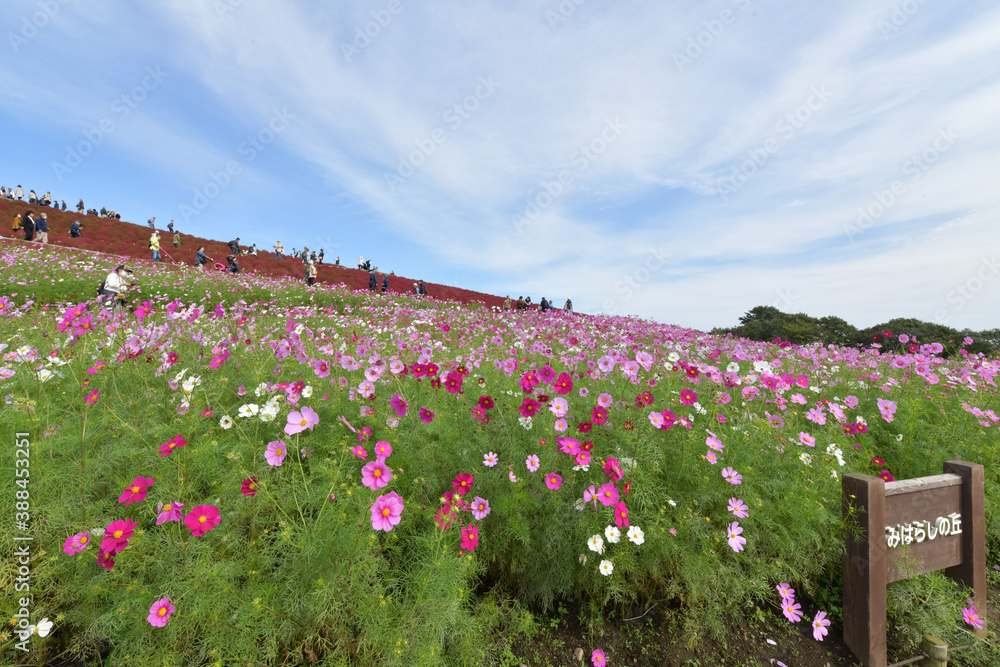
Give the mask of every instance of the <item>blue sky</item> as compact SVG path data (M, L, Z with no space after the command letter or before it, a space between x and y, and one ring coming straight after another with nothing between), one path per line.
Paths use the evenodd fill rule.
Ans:
M0 180L91 206L112 206L133 222L176 220L178 229L211 238L324 249L352 266L362 254L386 271L503 295L572 299L578 311L632 314L697 328L730 325L756 304L818 316L837 315L861 327L904 316L975 329L998 328L1000 171L1000 7L991 2L940 3L926 0L807 3L725 0L702 2L563 0L492 3L398 0L335 3L166 0L152 3L7 0L3 8L4 43L0 49Z

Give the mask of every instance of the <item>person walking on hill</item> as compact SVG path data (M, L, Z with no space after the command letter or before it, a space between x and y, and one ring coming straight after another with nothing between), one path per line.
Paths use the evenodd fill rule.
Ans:
M413 295L419 297L419 287L417 282L413 283Z
M523 296L519 296L516 302L516 311L520 311L524 310L525 306L525 304Z
M24 215L22 222L22 227L24 231L24 239L27 241L31 241L34 239L35 223L32 216L33 212L29 210Z
M181 239L180 235L178 231L173 231L173 247L179 248L181 244Z
M84 201L80 197L77 206L77 210L79 214L83 214L85 209Z
M503 302L502 309L504 311L509 311L511 307L511 297L507 294Z
M149 249L151 250L152 260L157 262L161 261L160 250L160 237L158 232L154 231L149 240Z
M32 188L29 192L28 199L28 203L31 204L36 204L38 203L37 199L37 195L33 189Z
M214 264L215 260L207 256L204 250L204 246L202 245L197 248L195 260L195 267L205 267L208 261L211 260Z
M16 214L12 224L12 237L16 237L17 233L23 230L22 223L22 218L20 214Z
M167 227L167 228L169 232L174 233L174 220L171 220Z
M98 289L99 299L108 302L110 306L116 299L120 305L125 305L125 299L124 294L128 288L128 284L125 278L127 270L124 265L119 265L109 273L102 284Z
M235 274L239 274L240 270L237 257L234 255L228 255L227 258L227 268L226 270Z
M317 257L318 261L318 264L321 265L323 264L324 256L324 252L322 248L321 248Z
M254 256L258 256L258 250L255 243L253 243L248 253Z
M99 213L99 217L103 218L107 216L107 211L106 207L102 206Z
M36 223L35 228L36 233L35 237L35 241L44 244L48 244L48 235L47 214L43 212L40 215L39 219Z
M571 299L567 298L562 311L572 314L573 312L573 305Z
M16 187L14 191L14 197L19 200L23 200L24 192L22 187L19 183Z
M419 294L422 296L427 296L427 292L425 284L423 280L419 280Z
M339 266L340 264L340 259L338 254L335 259L335 266Z
M51 193L52 192L48 191L41 197L40 204L47 207L52 205L52 198Z
M383 274L382 288L381 291L383 294L388 292L389 286L388 274Z
M369 292L375 292L377 288L377 282L378 284L377 277L375 271L371 271L369 275Z
M273 246L275 254L275 259L279 261L282 257L282 253L284 252L282 244L279 239Z
M238 256L241 254L239 246L240 237L235 238L237 239L232 240L227 244L230 248L231 252L234 256Z
M61 200L61 209L62 211L66 211L67 210L67 206L65 202L65 200Z
M154 216L149 219L147 224L148 224L151 230L155 231L155 224L156 216Z
M77 238L81 236L82 230L82 226L79 220L76 220L71 224L70 231L71 238Z
M314 262L310 260L307 265L306 274L306 281L309 286L313 286L315 279L317 275L317 269Z

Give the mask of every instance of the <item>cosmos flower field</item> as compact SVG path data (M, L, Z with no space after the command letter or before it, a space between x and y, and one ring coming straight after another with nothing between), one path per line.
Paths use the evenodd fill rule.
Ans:
M601 644L602 624L657 603L670 607L685 637L722 636L733 622L772 614L820 641L840 629L841 476L855 471L897 479L940 473L942 461L958 458L986 464L988 560L994 585L1000 560L1000 421L996 381L1000 362L964 352L965 341L929 344L892 331L866 349L762 343L625 317L500 312L490 308L252 277L136 265L140 285L127 308L110 311L89 295L114 263L105 256L44 254L3 246L0 309L0 391L5 434L27 433L30 442L29 515L26 528L4 531L5 552L16 534L31 535L31 636L22 654L16 626L6 625L0 650L32 665L58 657L109 658L119 665L204 664L499 664L500 638L531 634L535 616L570 601L593 632L588 664L626 664L628 654ZM891 643L902 651L925 631L966 642L978 617L951 581L933 574L890 585ZM16 514L14 473L5 474L4 517ZM5 471L18 468L11 447L4 448ZM5 596L0 609L10 619L18 610ZM4 579L12 582L17 562L6 559Z

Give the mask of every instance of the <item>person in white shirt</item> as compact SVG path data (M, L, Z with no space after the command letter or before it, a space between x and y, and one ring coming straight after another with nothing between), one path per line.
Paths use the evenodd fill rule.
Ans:
M128 290L129 284L126 278L126 273L130 273L124 265L119 265L107 275L103 284L103 288L100 292L100 296L110 302L116 298L123 306L125 302L124 293Z

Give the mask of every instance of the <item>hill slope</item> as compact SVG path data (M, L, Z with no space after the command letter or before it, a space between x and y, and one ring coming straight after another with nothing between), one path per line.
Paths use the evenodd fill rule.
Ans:
M31 205L23 201L0 199L0 232L6 238L11 238L11 226L15 215L31 210L35 212L35 219L41 211L47 214L50 243L55 246L72 247L102 252L111 252L131 257L139 261L151 262L147 243L150 233L148 226L91 215L80 215L73 211L59 211L53 208ZM181 233L181 248L172 247L172 236L164 229L160 229L163 261L168 264L172 262L192 265L197 247L203 245L208 256L221 263L230 252L225 242L198 237ZM303 278L304 268L301 261L286 256L276 261L273 252L262 252L257 256L245 256L240 259L241 271L280 277ZM317 282L345 285L354 289L367 289L369 279L367 271L324 263L317 266L318 272ZM437 298L466 303L483 303L488 306L501 306L504 298L457 287L425 283L428 294ZM412 285L419 279L389 275L389 293L412 293ZM69 230L73 220L80 220L84 228L83 235L78 238L70 238ZM16 238L24 238L20 232ZM379 289L382 278L379 273Z

